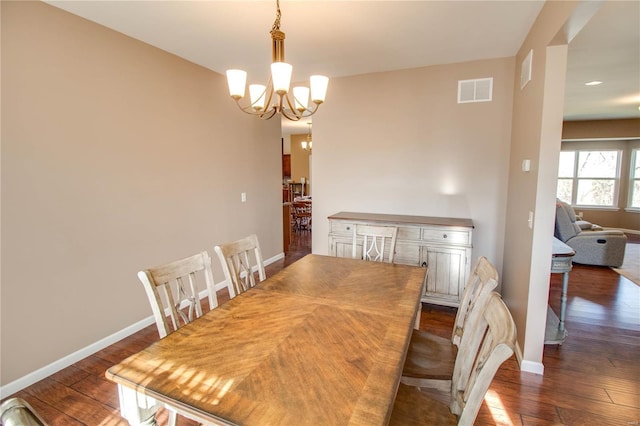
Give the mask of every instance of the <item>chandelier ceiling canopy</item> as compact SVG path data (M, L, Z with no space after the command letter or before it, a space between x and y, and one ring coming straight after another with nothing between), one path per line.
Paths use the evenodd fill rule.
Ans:
M304 117L308 117L314 114L325 99L328 82L328 77L320 75L311 75L310 80L310 87L299 86L293 87L293 95L289 91L293 66L285 62L284 45L285 33L280 30L281 13L279 4L279 0L276 0L277 11L275 20L271 30L272 46L272 55L271 74L266 85L254 84L249 84L249 104L244 106L239 102L245 95L247 74L244 70L234 69L226 70L230 96L234 99L241 110L246 113L258 116L262 119L269 119L278 113L290 120L297 121ZM309 107L309 99L314 104Z

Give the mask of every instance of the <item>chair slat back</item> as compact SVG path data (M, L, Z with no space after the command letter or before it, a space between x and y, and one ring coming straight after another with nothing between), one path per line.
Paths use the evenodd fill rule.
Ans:
M476 305L489 299L481 296L487 296L497 287L498 277L498 273L494 266L490 263L486 257L480 256L476 262L463 291L456 316L452 333L452 343L459 346L464 330L465 324L472 313ZM480 310L483 307L479 306Z
M208 293L209 308L214 310L218 305L217 296L215 291L211 265L211 257L204 251L195 255L163 265L138 272L138 276L144 287L152 309L160 337L164 337L203 314L200 295L199 277L204 279L204 286Z
M353 229L352 256L355 259L392 263L394 259L398 228L394 226L368 225L364 225L356 224ZM359 257L357 251L361 239L362 241L362 252ZM385 252L388 253L385 260Z
M514 353L516 342L516 328L512 316L498 293L492 292L489 296L481 315L473 323L469 322L461 341L452 379L452 393L451 412L459 416L458 425L472 425L474 422L490 383L501 364Z
M255 268L257 270L260 282L266 279L266 275L259 243L257 236L254 234L237 241L216 246L214 249L218 256L226 279L230 297L230 299L256 285L256 281L254 275L254 267L251 260L255 260Z

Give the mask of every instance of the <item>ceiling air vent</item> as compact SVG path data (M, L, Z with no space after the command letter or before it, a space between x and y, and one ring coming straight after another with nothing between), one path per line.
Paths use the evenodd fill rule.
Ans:
M483 102L487 102L492 100L492 92L493 78L481 78L483 79L463 80L458 81L458 103Z

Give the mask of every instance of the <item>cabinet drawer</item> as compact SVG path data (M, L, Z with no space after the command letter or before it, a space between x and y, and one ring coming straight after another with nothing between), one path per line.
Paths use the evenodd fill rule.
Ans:
M467 245L471 244L469 232L465 231L450 230L446 229L442 229L422 228L422 238L424 241L440 243L451 244L458 244Z
M397 240L419 240L421 237L421 228L413 226L398 226L398 231Z
M331 222L330 220L331 228L330 232L334 234L347 235L352 235L353 231L354 224L350 222L332 220Z

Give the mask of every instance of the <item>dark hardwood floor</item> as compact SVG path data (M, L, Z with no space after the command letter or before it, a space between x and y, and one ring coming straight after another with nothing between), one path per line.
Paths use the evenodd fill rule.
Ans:
M570 275L567 314L568 338L562 346L545 346L544 356L545 376L521 372L514 357L504 363L493 381L477 419L477 425L639 425L640 414L640 287L608 268L581 266L576 265ZM107 368L156 341L159 335L154 324L13 395L27 400L50 425L75 425L108 426L127 424L119 415L116 386L103 377ZM449 338L456 309L424 304L421 327ZM285 258L267 267L267 276L271 275L308 253L312 244L309 230L294 233L290 250ZM559 312L561 274L552 274L551 279L550 301L554 311ZM225 290L218 293L221 303L229 299ZM159 424L166 424L166 412L158 415ZM190 421L180 418L179 425L194 425Z

